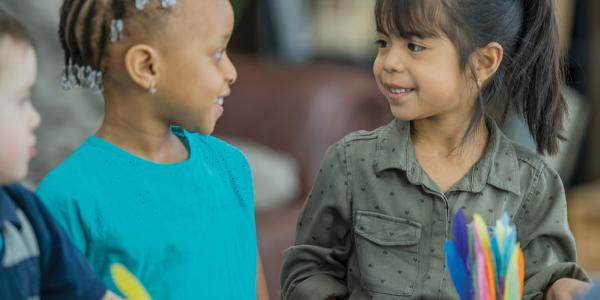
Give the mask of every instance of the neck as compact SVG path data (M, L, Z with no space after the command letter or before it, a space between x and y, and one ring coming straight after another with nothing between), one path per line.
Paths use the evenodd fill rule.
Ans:
M470 121L470 114L463 118L449 118L439 117L417 120L411 122L411 136L414 147L421 149L430 149L425 151L438 153L439 155L448 157L454 155L466 156L481 152L486 146L489 133L486 125L485 120L481 120L475 127L474 131L465 140L463 138L468 128Z
M105 115L104 120L96 135L108 141L133 154L148 160L160 163L168 163L180 161L187 159L188 153L182 143L171 131L169 122L160 118L158 114L152 111L150 100L144 94L127 94L118 92L106 87L104 91L105 105Z

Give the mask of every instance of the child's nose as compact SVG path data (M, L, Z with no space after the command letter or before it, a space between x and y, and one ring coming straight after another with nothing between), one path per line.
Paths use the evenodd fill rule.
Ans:
M391 49L389 53L385 56L383 63L383 67L385 71L390 73L403 72L406 70L406 66L404 63L403 54L398 51L393 51L393 49Z
M36 129L40 126L41 122L41 117L39 113L35 107L31 106L32 111L30 120L30 124L31 128L35 130Z
M238 74L236 69L230 59L227 59L227 61L224 72L226 82L230 85L234 84L236 82Z

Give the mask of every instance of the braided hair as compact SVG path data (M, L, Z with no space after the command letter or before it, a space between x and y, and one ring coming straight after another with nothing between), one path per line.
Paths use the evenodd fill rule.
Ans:
M124 27L123 19L134 0L64 0L60 12L59 37L64 53L65 65L63 69L61 86L66 90L70 90L74 85L92 89L99 93L102 91L102 84L103 68L102 63L109 42L117 42L121 40ZM135 8L141 12L151 0L135 0ZM176 0L161 0L161 8L171 8L176 4Z

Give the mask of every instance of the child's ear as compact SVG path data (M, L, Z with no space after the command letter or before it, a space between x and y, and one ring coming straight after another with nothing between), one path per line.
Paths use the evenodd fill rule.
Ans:
M481 48L476 51L473 57L473 63L475 67L476 76L476 80L482 83L486 82L490 78L496 73L502 62L503 58L503 48L498 42L492 42Z
M158 73L159 57L158 52L153 48L147 45L141 44L136 44L129 48L125 54L124 61L126 69L131 79L141 88L147 91L157 83L159 72Z

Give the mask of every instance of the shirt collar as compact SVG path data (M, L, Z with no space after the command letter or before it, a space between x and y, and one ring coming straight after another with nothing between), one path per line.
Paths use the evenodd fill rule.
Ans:
M495 122L490 118L486 118L486 123L490 131L490 136L486 152L482 158L462 180L453 187L450 191L460 190L475 193L480 193L488 183L495 187L515 194L520 196L520 184L518 178L518 161L516 151L509 139L503 134ZM395 169L405 171L408 180L413 184L423 183L423 178L427 176L416 160L410 136L410 122L406 122L396 119L384 128L377 142L376 156L374 162L374 169L377 174L387 170Z
M382 132L377 141L376 158L375 156L374 165L376 173L391 169L397 169L406 171L409 164L407 151L409 150L410 142L410 124L407 122L403 122L397 119L396 119L383 128Z
M494 143L488 146L489 149L486 154L490 156L487 163L487 167L486 171L487 177L483 178L486 182L495 187L501 189L511 192L517 195L521 194L521 189L519 177L519 166L517 152L511 140L503 134L497 123L488 117L487 122L492 134L490 140Z
M0 186L0 226L3 224L5 220L10 222L20 227L20 221L17 214L17 207L6 190L4 186Z

